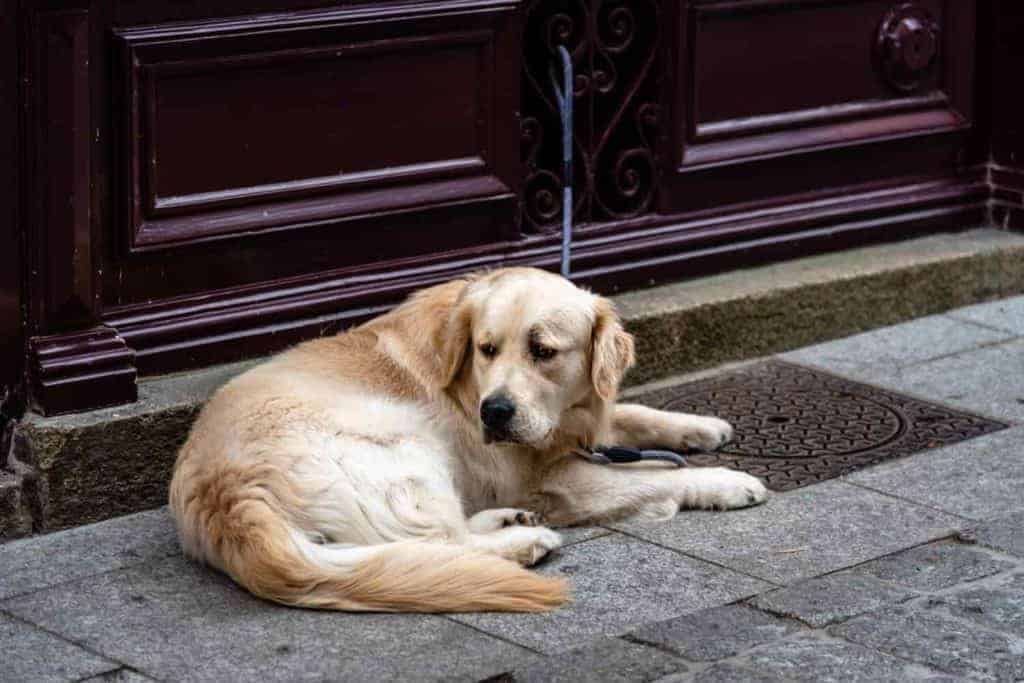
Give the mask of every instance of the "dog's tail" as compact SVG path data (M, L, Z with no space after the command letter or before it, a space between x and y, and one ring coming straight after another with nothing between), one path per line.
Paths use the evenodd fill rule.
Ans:
M258 597L294 606L353 611L424 612L504 611L513 612L537 612L549 610L567 601L566 582L527 571L514 562L465 547L437 542L413 540L370 546L317 545L288 523L281 513L262 501L249 501L232 512L235 523L219 530L215 554L222 570Z

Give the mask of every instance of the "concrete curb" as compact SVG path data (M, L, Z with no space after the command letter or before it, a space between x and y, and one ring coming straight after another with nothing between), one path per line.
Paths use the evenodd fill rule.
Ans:
M690 372L731 362L783 352L979 302L1011 296L1024 291L1024 236L993 230L979 230L953 235L943 235L803 259L624 294L615 299L630 331L636 336L638 363L627 379L628 384L638 384L673 374Z
M1024 236L992 229L984 229L951 235L940 235L739 271L620 295L615 299L628 329L636 336L639 362L626 381L631 386L666 376L790 350L978 302L1024 293ZM249 362L142 381L138 404L46 419L30 413L16 426L5 468L0 469L0 540L76 526L163 505L174 457L203 401L224 381L253 365Z

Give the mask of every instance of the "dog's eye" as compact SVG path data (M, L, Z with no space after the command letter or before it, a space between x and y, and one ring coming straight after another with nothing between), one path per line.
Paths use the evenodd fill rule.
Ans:
M532 343L530 346L531 355L538 360L548 360L552 358L556 355L557 351L556 349L536 343Z
M480 346L479 349L482 355L488 358L492 358L496 356L498 352L498 350L494 345L489 343L485 343Z

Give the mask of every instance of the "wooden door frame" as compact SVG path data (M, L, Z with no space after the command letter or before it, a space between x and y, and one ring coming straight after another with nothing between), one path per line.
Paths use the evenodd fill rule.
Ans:
M17 0L0 0L0 432L4 431L4 421L19 411L23 399L22 390L23 362L25 357L22 303L22 245L20 205L21 180L20 176L21 130L19 67L20 63L18 22L19 4ZM0 467L6 453L0 438Z

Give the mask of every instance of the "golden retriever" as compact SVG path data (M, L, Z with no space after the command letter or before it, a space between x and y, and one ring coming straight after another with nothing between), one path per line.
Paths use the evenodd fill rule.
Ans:
M633 362L634 340L622 327L609 301L542 270L512 268L460 279L419 292L394 311L337 336L304 343L235 378L217 392L202 411L178 457L170 489L170 504L184 552L221 570L255 595L290 605L363 611L543 611L567 600L564 581L525 570L559 545L562 538L548 527L637 518L668 520L682 507L726 509L761 503L767 491L756 477L722 468L606 467L576 456L577 449L603 445L716 449L731 438L731 426L722 420L615 403L619 382Z

